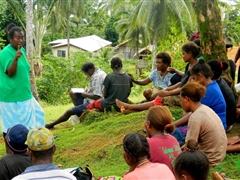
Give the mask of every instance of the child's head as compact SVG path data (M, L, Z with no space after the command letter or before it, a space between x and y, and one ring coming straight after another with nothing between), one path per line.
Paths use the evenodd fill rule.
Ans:
M206 63L210 66L210 67L213 73L213 75L212 79L217 79L221 76L222 72L223 71L227 69L228 68L228 64L227 63L223 61L223 62L216 60L211 60Z
M204 81L209 78L211 78L213 74L209 65L203 62L205 61L201 59L191 70L190 72L191 76L191 79L198 82L202 84L204 84Z
M118 57L113 57L111 60L111 68L114 69L121 69L122 67L122 60Z
M171 63L171 55L170 57L169 53L165 52L161 52L156 55L156 59L161 59L163 64L166 64L168 67Z
M207 180L208 175L209 171L209 161L207 157L203 152L198 149L198 145L196 141L194 140L189 140L186 144L186 149L175 159L173 163L174 167L174 172L177 180L183 179L202 180Z
M150 156L150 152L148 143L146 137L139 133L135 132L135 133L128 134L124 137L123 141L124 157L125 160L128 165L130 166L135 163L136 163L144 158L149 158Z
M170 124L173 122L173 118L171 113L167 107L163 106L154 106L149 109L147 114L146 117L145 127L147 131L149 137L151 137L151 128L152 126L155 130L163 132L165 131L168 133L172 133L174 130L174 126Z

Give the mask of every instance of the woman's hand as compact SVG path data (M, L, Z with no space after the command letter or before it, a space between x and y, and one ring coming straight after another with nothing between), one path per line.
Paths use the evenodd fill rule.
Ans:
M17 54L16 52L15 59L17 60L22 56L22 52L20 50L21 46L19 45L18 45Z

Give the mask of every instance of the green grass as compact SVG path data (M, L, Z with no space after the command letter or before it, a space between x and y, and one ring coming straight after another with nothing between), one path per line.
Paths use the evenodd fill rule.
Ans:
M57 150L54 156L54 163L62 168L64 168L89 165L95 177L115 175L120 177L128 168L122 156L122 142L124 135L133 132L138 132L142 133L143 123L144 125L145 116L147 111L137 113L133 113L128 115L123 115L119 113L104 113L92 112L87 115L82 123L72 126L71 121L66 122L58 125L51 131L58 136L55 141L57 146ZM240 154L227 154L227 155L223 162L215 168L211 168L211 171L222 171L226 173L228 177L235 179L239 179L240 165ZM41 103L44 109L46 117L46 122L50 122L58 117L67 109L72 106L71 104L59 106L52 106ZM170 108L170 110L175 118L178 119L182 116L182 108ZM0 156L5 155L5 148L1 134L0 139ZM230 135L239 134L239 123L236 123ZM141 98L134 98L138 100Z

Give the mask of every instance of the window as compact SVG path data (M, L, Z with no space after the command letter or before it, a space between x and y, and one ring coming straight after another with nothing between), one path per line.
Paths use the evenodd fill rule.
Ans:
M57 50L57 56L60 57L66 57L66 51L62 50Z

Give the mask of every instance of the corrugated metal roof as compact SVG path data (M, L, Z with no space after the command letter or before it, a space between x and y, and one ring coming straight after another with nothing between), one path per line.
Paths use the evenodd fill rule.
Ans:
M93 52L98 50L102 48L112 44L112 42L106 40L99 37L95 35L91 35L91 36L82 37L78 38L70 39L70 45L77 47L86 51ZM51 47L53 48L59 47L62 46L67 46L67 39L60 39L47 43L54 46Z

